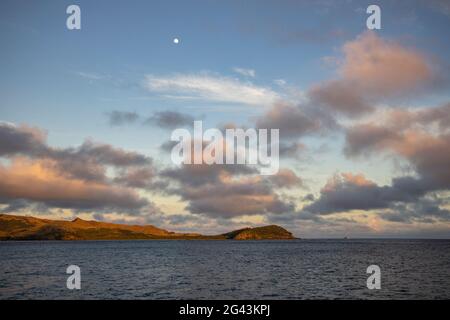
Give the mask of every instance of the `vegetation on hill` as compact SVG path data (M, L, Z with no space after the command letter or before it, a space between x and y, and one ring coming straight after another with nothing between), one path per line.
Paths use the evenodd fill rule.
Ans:
M285 229L279 226L273 225L269 225L271 226L267 226L252 228L247 228L230 232L224 235L228 238L226 239L245 240L251 240L274 239L294 239L293 235Z

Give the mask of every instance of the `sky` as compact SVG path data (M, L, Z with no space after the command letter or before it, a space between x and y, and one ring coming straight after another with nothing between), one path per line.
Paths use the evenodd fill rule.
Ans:
M450 238L450 0L418 1L330 1L136 1L7 1L0 2L0 213L59 219L79 218L132 224L151 224L174 231L214 234L244 227L279 224L301 238L370 237ZM170 135L175 128L192 129L194 120L202 120L205 128L274 128L280 130L280 171L274 176L265 176L249 165L175 165L170 158ZM66 8L73 3L81 8L81 30L68 30ZM381 30L368 30L366 8L375 3L381 8Z

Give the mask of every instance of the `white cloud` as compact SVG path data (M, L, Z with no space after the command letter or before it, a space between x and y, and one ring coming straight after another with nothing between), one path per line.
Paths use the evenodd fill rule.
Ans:
M255 70L251 69L249 69L236 67L232 69L234 70L233 71L239 74L248 77L252 77L253 79L256 75L256 74Z
M234 103L239 103L248 105L263 106L270 105L280 98L279 94L269 88L257 86L250 82L244 82L234 78L220 76L208 74L177 74L170 76L163 76L159 77L152 75L146 75L144 85L147 90L163 94L167 97L182 99L190 98L211 101Z
M89 80L101 80L106 78L106 76L100 74L87 72L76 72L77 75L83 78L85 78Z
M276 84L279 86L284 86L288 83L283 79L275 79L274 82Z

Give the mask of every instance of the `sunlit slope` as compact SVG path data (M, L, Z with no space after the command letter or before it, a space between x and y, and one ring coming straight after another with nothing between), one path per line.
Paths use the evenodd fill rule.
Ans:
M220 235L213 236L209 236L193 233L178 233L172 232L149 225L142 226L110 223L94 221L88 221L77 218L71 221L42 219L28 216L20 216L0 214L0 240L115 240L160 239L212 239L223 240L227 239L242 240L283 239L294 239L291 233L284 229L276 225L253 228L247 228Z

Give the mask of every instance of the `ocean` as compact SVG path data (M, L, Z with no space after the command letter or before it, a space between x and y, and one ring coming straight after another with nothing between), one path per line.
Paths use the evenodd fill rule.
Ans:
M0 299L450 299L450 240L350 240L241 241L178 240L124 241L44 241L0 242ZM69 290L66 286L67 277L66 270L69 265L78 265L81 271L81 290ZM367 267L371 265L378 265L381 271L381 289L368 290L366 283L368 276Z

